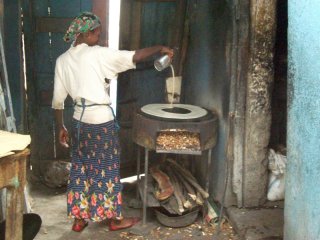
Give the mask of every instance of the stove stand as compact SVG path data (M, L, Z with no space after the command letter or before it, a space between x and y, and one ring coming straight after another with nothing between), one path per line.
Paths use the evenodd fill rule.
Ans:
M139 191L141 168L141 159L140 147L144 148L144 178L142 198L143 208L143 214L142 225L146 224L147 197L148 183L149 153L150 151L154 151L157 153L169 153L178 154L201 155L206 152L208 156L207 161L206 185L204 190L208 191L209 185L209 171L211 164L212 150L215 145L217 140L218 120L217 116L214 114L209 112L205 116L195 119L185 120L187 119L172 119L157 117L138 111L135 115L133 122L133 141L138 145L137 168L137 199L140 196ZM186 136L191 136L192 140L186 143L182 140L186 140ZM165 137L168 137L169 144L165 144L166 140Z

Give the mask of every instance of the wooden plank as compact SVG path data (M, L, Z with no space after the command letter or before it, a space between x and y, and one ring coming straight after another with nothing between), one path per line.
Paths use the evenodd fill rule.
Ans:
M108 38L109 18L109 0L104 1L98 0L92 0L92 12L97 15L100 19L102 28L100 36L99 45L106 46L108 46Z
M181 76L182 72L182 64L184 63L185 57L185 52L187 47L187 43L186 38L188 38L189 26L185 24L186 8L187 5L186 0L179 0L177 2L175 18L174 29L173 28L174 33L172 35L172 40L171 45L172 47L176 47L175 52L175 56L173 60L173 65L176 73ZM184 59L181 59L183 55Z
M30 150L28 149L24 149L26 150L21 151L20 150L17 154L8 156L3 158L0 158L0 163L4 162L8 162L13 161L21 157L22 156L26 156L30 154Z
M177 4L173 2L153 3L142 3L141 1L142 6L141 21L141 37L140 44L141 42L141 47L145 47L150 46L161 44L162 45L172 46L172 40L177 31L175 24Z
M142 3L140 2L137 2L133 3L133 8L131 22L131 42L130 49L139 49L140 47L141 41L140 43L141 37L141 21Z
M45 1L41 0L37 0L34 2L35 0L31 0L35 3L33 4L37 9L40 4L40 6L37 12L35 10L34 15L35 16L49 16L49 15L53 17L76 17L80 12L87 11L91 11L92 7L92 1L90 0L67 0L69 1L53 0L55 1L49 0ZM50 7L50 14L48 14L47 8Z
M178 76L182 76L183 72L183 67L185 63L187 52L188 47L189 43L189 34L190 28L189 23L189 19L185 19L184 26L183 39L182 37L181 44L181 49L179 52L179 59L178 57L179 63L177 71L178 75Z
M130 24L127 24L131 22L131 14L132 2L131 2L128 0L124 0L121 2L120 13L120 20L119 39L119 49L130 49Z
M68 27L73 18L67 18L49 17L37 17L36 20L36 32L55 32L64 33Z
M7 194L6 221L6 234L5 240L18 240L22 239L23 208L24 206L24 189L26 182L26 158L30 153L29 148L17 153L0 159L0 165L1 169L0 176L0 188L7 188L6 196Z
M22 206L23 196L23 192L21 188L20 186L17 190L13 188L7 189L7 206L6 221L5 240L18 240L22 239L22 232L23 214L22 210L23 210ZM18 204L13 204L16 202Z

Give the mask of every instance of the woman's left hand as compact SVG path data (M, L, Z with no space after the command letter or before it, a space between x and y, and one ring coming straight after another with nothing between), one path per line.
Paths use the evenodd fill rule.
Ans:
M68 144L69 140L69 135L67 129L66 130L65 126L61 126L61 128L59 130L59 141L62 146L66 148L70 147L69 146Z

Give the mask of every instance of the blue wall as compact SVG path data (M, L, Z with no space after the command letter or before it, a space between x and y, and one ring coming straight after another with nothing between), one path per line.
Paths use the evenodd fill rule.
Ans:
M288 33L289 55L288 104L288 133L287 137L288 157L288 162L285 203L285 240L313 240L320 239L320 128L320 22L320 0L314 0L305 1L297 0L291 0L289 3L289 24Z

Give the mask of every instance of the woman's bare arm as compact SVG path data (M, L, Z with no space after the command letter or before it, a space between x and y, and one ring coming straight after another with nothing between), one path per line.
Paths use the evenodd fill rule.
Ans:
M145 60L149 57L155 54L159 53L164 54L168 54L169 57L172 58L174 53L172 49L165 46L157 45L158 46L154 46L137 50L136 51L133 57L133 62L137 63L141 62Z

